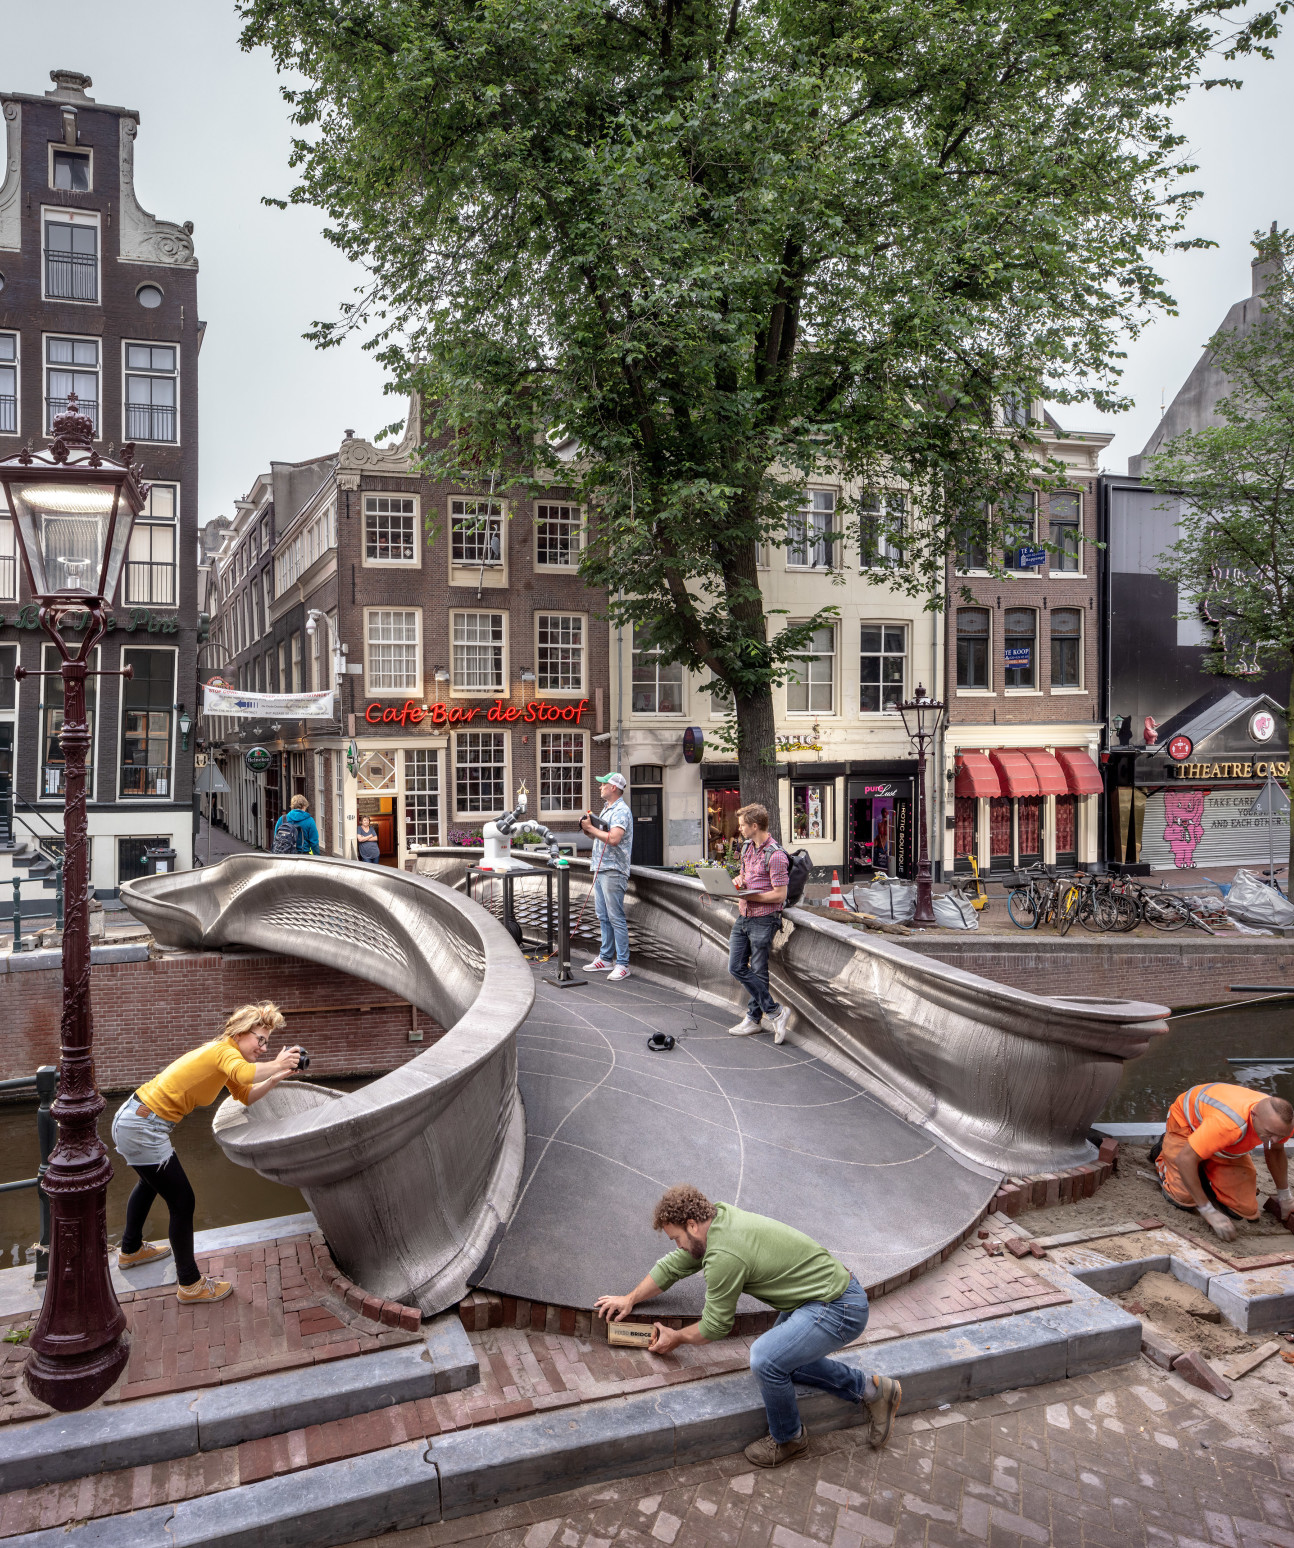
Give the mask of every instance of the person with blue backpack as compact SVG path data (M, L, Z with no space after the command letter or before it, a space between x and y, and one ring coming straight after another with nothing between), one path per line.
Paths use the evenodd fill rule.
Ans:
M315 821L309 814L307 798L303 795L297 795L292 798L291 809L279 819L275 826L271 852L278 855L289 854L322 855L318 830Z

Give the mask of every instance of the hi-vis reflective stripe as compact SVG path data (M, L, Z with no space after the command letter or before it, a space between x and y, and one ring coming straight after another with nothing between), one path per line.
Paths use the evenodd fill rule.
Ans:
M1239 1128L1243 1134L1247 1129L1247 1121L1222 1101L1208 1094L1212 1089L1211 1083L1190 1089L1186 1104L1187 1117L1193 1129L1198 1128L1202 1121L1199 1110L1201 1104L1219 1111ZM1248 1147L1235 1151L1218 1150L1215 1155L1225 1158L1236 1159L1248 1156Z

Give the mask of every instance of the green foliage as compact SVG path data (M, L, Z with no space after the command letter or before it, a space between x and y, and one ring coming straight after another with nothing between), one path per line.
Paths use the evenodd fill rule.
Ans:
M1153 460L1147 474L1160 491L1181 498L1179 541L1162 557L1162 575L1176 581L1183 596L1197 599L1215 624L1214 647L1205 661L1210 670L1247 676L1275 664L1289 666L1294 655L1294 235L1275 230L1254 240L1259 257L1270 268L1259 322L1247 331L1215 333L1207 345L1213 364L1227 377L1231 391L1216 404L1216 423L1175 437Z
M362 326L400 390L418 390L428 408L428 471L458 480L534 487L519 452L559 428L579 441L581 457L560 470L597 514L581 571L611 594L613 619L642 624L666 655L732 689L745 773L772 743L771 687L793 671L789 657L834 610L769 627L758 587L757 545L783 546L806 479L816 474L911 490L918 504L892 584L939 607L947 553L958 537L988 536L985 504L1038 480L1034 430L1000 426L1003 396L1116 407L1120 342L1169 302L1151 262L1178 238L1191 199L1170 115L1210 52L1264 52L1284 3L1239 27L1228 21L1239 0L1083 0L617 0L241 0L245 46L264 45L304 83L287 90L299 128L292 199L324 210L330 240L370 273L370 287L312 335L323 346Z

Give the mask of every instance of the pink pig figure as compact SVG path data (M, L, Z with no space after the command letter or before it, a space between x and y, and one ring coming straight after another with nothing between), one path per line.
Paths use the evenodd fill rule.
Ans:
M1164 838L1172 850L1176 867L1180 869L1194 868L1194 852L1203 835L1202 817L1204 806L1204 791L1170 791L1164 793L1165 823Z
M1158 730L1157 723L1153 716L1146 716L1143 725L1145 746L1149 748L1156 744L1158 737Z

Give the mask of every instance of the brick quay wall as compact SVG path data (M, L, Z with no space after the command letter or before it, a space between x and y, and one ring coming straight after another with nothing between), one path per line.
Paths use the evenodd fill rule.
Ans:
M186 1051L219 1034L229 1012L250 1001L273 1000L286 1015L285 1039L305 1047L311 1056L310 1076L356 1076L388 1072L428 1048L445 1030L387 990L346 973L290 957L241 951L170 954L141 962L95 964L91 971L95 1063L99 1084L104 1091L130 1091ZM58 1063L62 970L54 967L0 974L0 1080L30 1074L40 1065ZM421 1041L410 1041L410 1031L422 1032ZM271 1053L283 1045L276 1038Z
M1057 937L1021 932L1021 938L977 937L976 933L925 935L917 933L902 945L968 972L1040 995L1124 998L1166 1005L1175 1010L1245 999L1229 993L1231 983L1294 987L1294 940L1251 937L1212 938L1190 931L1154 939L1142 937Z

